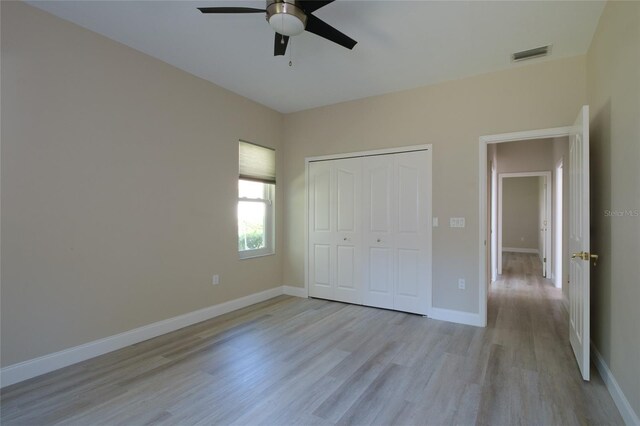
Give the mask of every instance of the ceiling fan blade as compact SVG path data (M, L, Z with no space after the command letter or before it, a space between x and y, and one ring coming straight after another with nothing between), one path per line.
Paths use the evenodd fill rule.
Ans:
M357 44L357 42L318 18L312 15L307 15L307 22L305 30L336 43L346 48L351 49Z
M276 32L275 34L274 45L274 56L284 56L288 45L289 36L285 36L280 34Z
M326 0L322 1L312 0L302 0L297 3L299 7L303 9L303 10L307 15L331 3L336 0Z
M239 7L204 7L202 8L197 8L204 14L216 14L220 13L224 14L233 13L265 13L267 10L253 8Z

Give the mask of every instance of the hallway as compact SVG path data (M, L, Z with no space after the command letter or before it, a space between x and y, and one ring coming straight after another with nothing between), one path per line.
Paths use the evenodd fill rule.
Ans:
M581 377L569 342L568 325L568 313L563 305L561 289L554 287L553 283L542 276L542 265L537 254L509 253L503 255L503 274L491 285L488 306L488 328L496 354L490 358L487 369L499 368L501 372L497 381L489 386L493 392L483 393L484 397L494 399L491 404L481 404L492 409L477 417L487 424L624 424L600 376L592 364L591 369L591 382L584 382Z

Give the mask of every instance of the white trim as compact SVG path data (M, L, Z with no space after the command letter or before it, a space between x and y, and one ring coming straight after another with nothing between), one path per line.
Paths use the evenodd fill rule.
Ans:
M498 154L494 153L494 157L491 162L491 180L490 184L491 188L491 198L490 202L491 204L490 226L488 236L489 237L488 248L490 255L491 261L490 269L491 267L489 281L494 283L497 279L498 265L498 246L497 242L498 230L498 175L495 160Z
M500 143L525 140L542 139L569 136L572 127L560 127L552 128L481 136L479 138L479 177L478 181L479 189L479 238L478 242L479 254L479 298L478 302L479 306L479 315L481 319L481 326L486 326L487 316L488 287L486 270L487 228L486 218L487 216L487 145L491 143Z
M432 319L481 327L486 327L486 319L482 318L479 313L471 313L462 311L454 310L432 307L428 316L428 317Z
M553 183L552 187L554 200L553 202L555 214L553 218L554 228L554 237L552 254L554 259L553 278L553 282L556 288L563 288L564 264L565 251L564 242L564 229L569 227L564 222L565 209L564 205L565 193L564 187L565 183L564 174L564 156L562 156L555 165Z
M303 298L308 298L308 292L306 288L295 286L289 286L285 285L284 287L283 285L283 294Z
M603 358L592 341L591 344L591 350L594 356L594 363L608 390L626 425L631 426L633 425L638 426L640 425L640 417L635 412Z
M306 157L305 162L306 166L310 162L350 158L367 156L391 154L432 149L432 144L422 144L420 145L406 146L391 148L355 152L351 152L338 154L333 154L320 156Z
M562 127L516 132L499 134L480 136L480 144L500 143L529 140L540 139L544 139L568 136L571 130L571 126Z
M0 387L4 387L104 354L183 328L272 298L283 294L285 288L281 286L267 290L167 319L94 341L5 367L0 370Z
M310 204L309 197L309 190L308 188L310 180L309 173L310 173L309 166L309 159L305 159L305 170L304 193L305 200L304 211L304 281L304 287L307 297L309 297L309 227L309 208Z
M535 254L539 255L539 251L538 249L530 248L524 248L506 247L502 247L502 251L505 252L524 253Z

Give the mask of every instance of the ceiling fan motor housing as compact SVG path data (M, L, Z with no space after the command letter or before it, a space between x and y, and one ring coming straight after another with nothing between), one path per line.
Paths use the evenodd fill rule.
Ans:
M272 28L277 32L286 36L292 36L302 33L305 29L307 22L307 17L301 8L297 5L295 0L267 0L266 14L266 18Z

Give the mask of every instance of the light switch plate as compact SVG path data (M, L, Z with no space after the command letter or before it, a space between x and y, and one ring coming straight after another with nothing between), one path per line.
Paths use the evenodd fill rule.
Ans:
M432 220L432 226L434 227L438 227L438 217L433 217Z
M451 217L450 220L450 227L453 228L464 228L465 226L465 218L463 217Z

